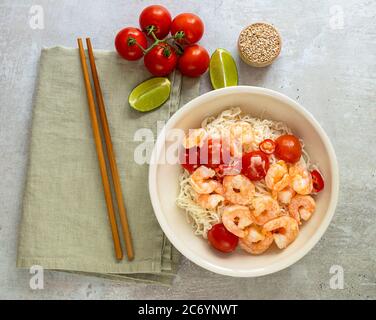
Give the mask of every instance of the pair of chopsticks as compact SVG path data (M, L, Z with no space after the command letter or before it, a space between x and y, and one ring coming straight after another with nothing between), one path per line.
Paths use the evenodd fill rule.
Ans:
M116 162L112 142L108 123L105 108L103 97L100 85L90 38L86 38L86 41L94 86L101 124L108 157L109 164L113 182L118 208L123 235L125 242L128 260L132 260L134 255L127 217L122 195L122 190ZM110 225L113 239L116 258L122 261L123 253L119 236L112 197L111 190L100 133L99 125L97 117L95 104L90 81L82 39L80 38L77 40L87 96L88 104L92 127L101 174Z

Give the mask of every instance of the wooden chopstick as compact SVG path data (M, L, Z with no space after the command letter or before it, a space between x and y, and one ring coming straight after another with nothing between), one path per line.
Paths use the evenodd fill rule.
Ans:
M123 234L125 242L128 259L132 260L134 257L132 242L126 211L123 199L121 183L120 180L115 156L109 127L105 107L104 101L100 84L94 56L90 38L86 38L86 41L94 86L98 105L100 119L106 147L115 192L119 213Z
M91 87L86 61L85 54L81 38L77 39L78 43L79 51L87 97L92 127L101 174L108 214L114 245L116 259L120 260L123 258L123 254L122 250L117 226L112 199L110 186L104 155L100 134L98 120L96 114L94 99Z

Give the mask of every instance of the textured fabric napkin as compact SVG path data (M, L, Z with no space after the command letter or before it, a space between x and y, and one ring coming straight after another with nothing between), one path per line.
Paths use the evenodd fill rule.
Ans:
M170 99L160 108L148 113L141 113L129 107L128 96L132 88L150 76L142 66L142 62L129 62L119 58L115 52L95 51L95 55L117 162L135 251L135 260L129 263L126 257L120 262L116 262L99 168L92 131L78 50L60 47L42 49L33 117L29 164L24 197L23 214L20 231L17 266L25 269L35 264L49 269L90 274L108 278L129 279L170 284L176 274L179 255L164 235L155 218L148 193L148 164L138 165L134 160L134 149L143 141L135 141L134 136L136 131L141 128L151 129L156 137L157 121L165 121L182 105L199 94L199 80L182 77L177 71L170 76L172 87Z

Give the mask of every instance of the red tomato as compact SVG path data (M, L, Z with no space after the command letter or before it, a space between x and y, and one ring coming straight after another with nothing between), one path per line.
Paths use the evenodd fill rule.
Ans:
M297 162L300 158L302 153L302 149L301 144L299 140L296 136L292 135L282 135L276 139L276 146L275 153L278 158L291 163Z
M179 155L180 160L180 164L191 173L200 165L204 165L210 168L214 169L223 164L222 151L222 146L219 140L208 139L201 147L193 147L189 149L184 149Z
M259 147L261 151L268 155L273 154L275 150L276 144L273 140L269 139L266 139L260 143Z
M138 60L143 56L143 52L140 47L136 43L136 42L145 49L147 48L147 41L146 37L142 32L142 31L136 28L128 27L123 29L116 35L115 42L115 47L120 56L127 60Z
M210 168L214 168L218 167L222 162L223 164L222 152L222 148L221 141L216 139L214 140L210 138L200 147L199 154L200 152L200 164L204 165Z
M219 223L212 226L212 227L208 232L207 236L208 236L209 243L216 249L222 252L229 253L235 250L235 249L238 244L238 242L239 238L227 230L223 224Z
M269 159L266 154L260 151L251 151L251 152L244 154L242 158L242 173L251 180L260 180L265 177L267 172L269 168Z
M170 45L166 43L161 43L163 44L159 44L153 48L145 55L144 60L144 64L151 73L156 76L165 76L171 73L175 69L177 62L178 58L176 53L174 49Z
M324 187L324 181L322 176L319 172L318 170L315 170L311 171L311 172L313 187L313 191L316 193L321 191Z
M210 62L210 58L208 53L206 49L199 45L195 44L186 47L183 54L180 58L178 64L178 68L182 74L191 77L197 77L203 74L208 68Z
M141 13L139 19L139 23L142 30L146 32L153 28L154 33L158 39L162 39L167 36L170 30L171 20L171 16L168 10L164 7L160 5L152 5L145 8ZM153 37L150 34L149 37Z
M180 150L179 155L179 161L182 167L186 169L188 172L192 174L199 166L199 162L200 158L199 149L195 147L192 147L194 148Z
M171 24L171 34L175 36L177 32L182 32L182 39L177 39L180 43L185 44L192 44L198 42L201 38L204 32L204 25L201 19L197 15L190 13L182 13L174 18Z

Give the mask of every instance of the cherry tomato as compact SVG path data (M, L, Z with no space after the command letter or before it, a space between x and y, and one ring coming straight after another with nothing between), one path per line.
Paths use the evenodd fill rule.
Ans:
M324 187L324 181L322 176L319 172L318 170L315 170L311 171L311 172L313 187L313 191L316 193L321 191Z
M140 47L136 43L136 42L145 49L147 48L147 41L146 37L142 32L142 31L136 28L128 27L123 29L116 35L115 42L115 47L120 56L127 60L138 60L143 56L143 52Z
M139 23L142 30L147 33L151 27L155 35L158 39L162 39L167 36L170 30L171 20L171 16L168 10L164 7L160 5L152 5L145 8L141 13L139 19ZM148 36L152 38L151 34Z
M183 54L180 58L178 64L178 68L182 74L191 77L197 77L203 74L208 68L210 62L210 58L208 53L206 49L199 45L195 44L186 47Z
M223 163L222 149L222 145L220 140L216 139L212 139L210 138L199 148L200 158L200 164L204 165L210 168L215 168L219 166L219 165Z
M191 173L200 165L204 165L210 168L214 169L218 167L223 164L222 149L221 140L213 139L209 138L201 147L193 147L180 152L179 159L180 157L180 164Z
M195 147L192 147L194 148L180 150L179 155L179 161L182 167L184 168L191 174L198 168L200 164L199 165L200 158L199 149Z
M208 232L207 236L208 236L209 243L216 249L222 252L229 253L235 250L236 246L237 248L239 238L227 230L223 224L219 223L212 226L212 227Z
M262 152L269 155L274 153L276 145L276 144L273 140L269 139L266 139L260 143L259 147Z
M171 73L175 69L177 62L178 58L176 53L174 49L170 45L166 43L162 43L157 45L153 48L145 55L144 60L144 64L151 73L156 76L165 76Z
M184 44L194 44L200 40L204 32L204 25L201 19L197 15L190 13L182 13L174 18L171 24L171 34L175 36L177 32L181 33L181 38L176 39L181 43Z
M242 173L251 180L260 180L265 177L270 165L269 159L266 154L260 151L251 151L251 152L244 154L242 158Z
M276 146L275 153L278 158L287 162L293 163L298 161L300 158L302 153L302 149L301 144L299 140L296 136L292 135L282 135L276 139Z

